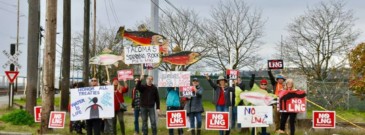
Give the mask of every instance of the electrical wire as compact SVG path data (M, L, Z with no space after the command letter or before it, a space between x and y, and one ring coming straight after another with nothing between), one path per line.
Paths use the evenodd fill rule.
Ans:
M109 18L109 13L107 9L107 5L106 2L108 1L104 1L104 4L106 13L108 20L109 28L111 28L110 17Z

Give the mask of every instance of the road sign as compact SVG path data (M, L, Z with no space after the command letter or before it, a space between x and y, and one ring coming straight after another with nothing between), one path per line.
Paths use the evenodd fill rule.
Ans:
M5 71L6 75L9 80L10 84L11 82L12 84L17 77L19 73L18 71Z
M2 67L5 69L6 68L11 64L13 64L19 68L20 70L21 66L18 62L18 56L22 53L19 49L14 55L9 54L6 50L3 50L3 53L6 57L7 55L8 60Z

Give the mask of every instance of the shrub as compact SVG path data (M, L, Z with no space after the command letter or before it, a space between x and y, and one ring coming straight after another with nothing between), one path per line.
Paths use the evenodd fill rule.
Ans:
M29 114L24 110L16 110L14 111L9 113L2 116L0 119L2 121L13 124L14 125L26 125L30 126L34 124L34 117Z

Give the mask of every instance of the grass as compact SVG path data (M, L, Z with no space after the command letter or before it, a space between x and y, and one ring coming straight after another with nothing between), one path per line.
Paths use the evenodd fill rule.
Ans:
M329 133L333 134L350 135L359 135L364 132L352 127L343 128L339 127L335 129L329 130L322 130L324 129L318 130L319 129L314 130L310 128L306 129L297 126L296 135L303 135L306 133L312 135L321 135ZM6 123L0 121L0 131L7 131L26 132L34 133L35 135L41 124L37 123L32 126L17 126ZM365 118L362 116L365 116L365 112L362 112L353 110L349 111L339 110L335 113L339 114L352 122L365 122ZM128 135L133 134L134 130L133 117L132 115L125 115L126 134ZM65 134L65 135L69 134L73 135L69 131L69 114L67 114L65 128L63 129L54 129L52 133L59 134ZM166 129L165 122L166 118L160 117L158 121L158 134L168 134L168 130ZM208 101L204 101L203 103L205 111L214 111L215 107L212 103ZM219 133L216 131L210 131L204 130L205 125L203 121L203 126L202 134L210 135ZM166 109L166 102L162 98L160 107L161 109L161 113L165 113ZM0 116L1 116L14 110L15 109L10 109L0 108ZM22 105L25 105L25 99L16 99L15 102ZM60 97L55 97L55 105L58 109L60 102ZM315 108L308 108L307 118L310 119L312 114L311 112ZM275 133L273 126L267 128L269 132L273 134ZM239 133L238 129L236 129L231 132L232 135L238 135ZM126 104L131 102L131 98L126 97L125 100ZM37 99L37 105L41 105L41 99ZM132 112L130 106L128 106L128 112L130 113ZM189 134L186 129L184 129L184 134ZM120 134L119 124L117 125L119 133ZM151 128L149 132L151 133ZM140 124L141 126L141 119ZM203 120L204 121L204 117Z

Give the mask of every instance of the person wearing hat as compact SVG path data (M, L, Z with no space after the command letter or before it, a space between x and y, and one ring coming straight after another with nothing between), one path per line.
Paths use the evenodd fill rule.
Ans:
M114 117L109 119L105 119L105 123L104 134L117 134L116 127L117 123L117 116L120 126L122 135L125 135L125 131L124 116L124 111L126 110L122 110L120 104L122 104L124 103L124 99L123 94L128 92L128 85L125 79L124 82L124 86L120 84L117 77L116 77L114 78L113 78L114 94L114 105L115 115ZM108 82L107 84L109 84Z
M186 111L189 117L190 122L191 134L192 135L201 135L202 118L201 113L205 112L202 104L202 95L204 90L199 84L199 82L197 78L193 78L192 81L192 85L195 87L194 92L196 96L187 98L187 103L186 103L184 108ZM195 123L195 118L198 121L196 122ZM195 127L197 127L196 131L195 128Z
M213 82L208 75L207 73L206 76L206 77L211 87L214 89L215 93L213 99L214 97L214 101L213 102L216 106L216 111L224 112L228 112L229 111L228 109L230 105L231 107L231 94L234 95L234 88L230 87L227 86L227 79L224 78L224 76L219 76L217 80L217 84L213 83ZM224 135L224 131L219 131L220 135ZM227 135L230 134L230 130L229 129L226 133Z
M278 92L283 89L284 84L285 80L286 80L284 76L279 74L276 78L273 75L271 70L269 68L268 72L272 87L273 87L273 95L274 93L277 97L279 93ZM279 130L280 126L280 115L281 115L279 111L278 112L277 107L278 106L274 105L273 112L274 117L273 118L275 126L275 130Z

